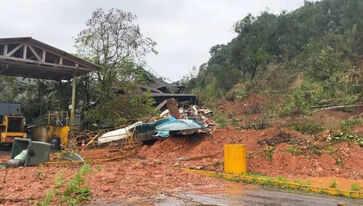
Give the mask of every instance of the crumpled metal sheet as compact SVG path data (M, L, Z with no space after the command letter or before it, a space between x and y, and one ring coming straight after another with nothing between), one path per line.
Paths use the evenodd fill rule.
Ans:
M119 141L117 140L125 139L129 136L130 136L132 132L130 131L139 125L142 125L142 123L143 122L139 121L127 127L111 131L104 134L100 137L98 139L98 145L114 141Z
M182 119L176 119L167 122L161 125L156 127L156 130L159 131L177 131L186 130L201 129L206 127L200 122L196 120Z
M182 119L173 119L163 124L156 127L157 134L154 136L167 137L171 134L169 133L175 131L179 131L182 133L193 133L199 130L200 129L204 129L205 127L202 123L196 120Z

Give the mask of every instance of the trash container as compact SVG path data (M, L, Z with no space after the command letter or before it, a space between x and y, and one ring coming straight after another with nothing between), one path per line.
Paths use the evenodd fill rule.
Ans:
M28 148L27 158L26 158L24 166L33 165L35 165L48 161L51 149L51 145L48 143L41 142L37 141L30 141L29 139L25 139L15 138L13 144L11 155L11 159L12 159L24 150Z
M18 138L14 138L13 144L12 147L11 155L10 159L13 159L24 150L28 149L30 146L31 140L27 139Z

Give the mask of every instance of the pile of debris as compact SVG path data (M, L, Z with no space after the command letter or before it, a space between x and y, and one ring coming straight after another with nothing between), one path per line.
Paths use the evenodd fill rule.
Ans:
M98 137L97 142L98 145L116 141L124 141L131 137L136 140L142 142L164 138L176 135L206 134L210 134L216 129L216 123L212 120L213 112L206 108L198 105L191 105L185 104L179 107L175 99L172 98L164 101L155 108L160 111L164 108L159 117L150 118L144 122L140 121L126 127L108 132Z

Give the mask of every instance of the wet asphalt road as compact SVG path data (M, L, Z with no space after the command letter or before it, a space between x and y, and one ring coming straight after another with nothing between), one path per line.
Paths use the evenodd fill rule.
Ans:
M230 205L253 206L323 206L336 206L340 204L344 204L348 206L363 206L363 200L349 199L349 198L320 195L305 193L287 192L283 191L259 189L257 190L246 190L241 194L199 194L187 193L181 194L177 197L167 197L164 199L159 199L159 202L155 202L155 205L161 206L168 205Z
M313 194L309 193L273 190L269 190L260 188L259 189L245 190L245 188L242 192L236 193L208 194L194 193L190 192L180 193L176 195L159 195L152 199L125 204L118 202L120 201L113 202L97 201L89 205L146 205L167 206L171 205L180 206L188 206L205 205L212 206L216 205L221 206L236 206L234 205L243 206L337 206L341 204L348 206L363 206L363 200L351 199L347 198Z

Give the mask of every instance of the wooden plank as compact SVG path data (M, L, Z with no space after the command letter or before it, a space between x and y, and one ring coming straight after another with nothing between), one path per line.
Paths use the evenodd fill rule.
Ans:
M159 111L167 102L167 100L164 100L163 102L158 105L155 109Z
M18 76L30 78L42 79L55 80L66 79L68 80L72 78L72 74L69 73L71 72L61 71L54 71L50 73L49 71L45 70L41 70L37 71L32 69L22 69L18 67L13 68L13 67L10 66L9 68L3 71L2 75L14 76Z
M76 69L76 70L89 72L90 70L86 68L80 67L75 67L66 65L62 65L50 63L46 63L44 62L40 63L40 62L28 59L25 59L13 57L9 57L0 55L0 59L13 60L18 62L19 63L32 63L38 65L40 64L46 66L51 66L55 68L65 69L72 70L72 71Z
M175 118L178 119L180 119L180 115L179 111L178 104L174 98L170 98L172 99L168 99L167 102L167 107L169 111L169 114Z
M40 56L39 55L31 45L28 45L29 48L34 55L37 59L40 63L42 60Z
M8 44L5 44L4 47L3 55L6 56L7 56L8 48Z
M42 50L42 62L45 63L46 55L46 51L44 50Z
M27 56L27 46L28 45L24 44L23 51L23 59L28 59L26 58Z
M21 44L19 45L13 49L13 50L9 52L7 56L11 57L9 56L11 56L23 46L25 45Z

